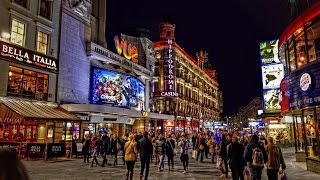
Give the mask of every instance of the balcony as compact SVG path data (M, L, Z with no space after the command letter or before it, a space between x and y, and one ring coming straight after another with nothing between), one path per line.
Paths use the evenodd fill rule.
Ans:
M91 59L95 59L104 62L108 64L114 64L126 69L130 70L134 70L136 73L139 72L143 73L143 74L148 76L152 76L152 74L149 70L144 67L140 66L140 65L129 60L99 45L94 43L95 42L91 42L87 43L87 56Z

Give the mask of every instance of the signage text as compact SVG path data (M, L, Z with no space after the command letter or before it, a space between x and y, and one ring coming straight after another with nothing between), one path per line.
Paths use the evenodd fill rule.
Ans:
M119 55L123 54L125 58L134 62L134 63L138 63L138 52L137 47L133 45L128 43L126 40L122 39L120 41L120 38L116 35L114 38L116 49Z

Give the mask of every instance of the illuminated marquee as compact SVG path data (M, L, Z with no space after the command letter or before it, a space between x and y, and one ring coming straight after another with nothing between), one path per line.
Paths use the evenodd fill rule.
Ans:
M119 55L123 54L124 57L129 60L133 61L134 63L138 63L138 52L137 47L133 45L128 43L126 40L123 39L122 38L120 42L120 38L116 35L114 38L116 50Z

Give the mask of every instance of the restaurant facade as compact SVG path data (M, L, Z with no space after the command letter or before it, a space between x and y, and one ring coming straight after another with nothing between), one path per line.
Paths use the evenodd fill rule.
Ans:
M319 115L320 111L319 107L320 103L320 76L319 72L320 68L320 51L319 47L320 33L320 1L315 1L309 6L295 19L291 22L282 34L279 41L279 56L285 65L285 69L287 73L281 83L281 93L282 97L281 106L282 114L285 116L290 116L293 121L294 134L296 154L296 160L299 161L306 162L308 171L309 170L320 173L320 157L319 150L320 146L319 135L320 120Z

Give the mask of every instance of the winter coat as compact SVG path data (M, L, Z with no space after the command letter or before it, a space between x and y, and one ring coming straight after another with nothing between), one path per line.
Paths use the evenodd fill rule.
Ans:
M244 157L247 163L248 161L249 163L249 167L253 167L252 163L253 161L252 156L254 147L255 148L259 148L262 152L264 160L264 162L267 162L268 160L268 155L264 147L257 142L253 142L249 144L248 144L245 149L244 153Z
M209 148L209 153L214 153L215 152L215 148L216 144L214 140L210 139L207 143L207 145Z
M173 151L175 147L175 141L173 139L169 139L171 140L166 141L166 148L165 146L166 150L166 154L168 157L171 156L169 157L173 156Z
M144 137L145 138L140 139L138 143L140 154L140 158L143 159L147 159L151 157L153 152L153 148L151 140Z
M137 159L137 154L138 152L137 147L137 143L133 141L128 141L127 143L126 141L125 148L125 161L136 161Z
M268 162L267 160L266 165L267 169L279 169L281 164L281 166L284 170L286 167L282 153L280 147L274 144L268 143L267 147L266 145L266 150L268 154Z
M229 159L230 159L229 164L231 167L231 168L244 167L246 164L245 160L243 156L244 150L244 146L241 144L237 142L233 142L235 143L232 143L228 146L227 155Z

